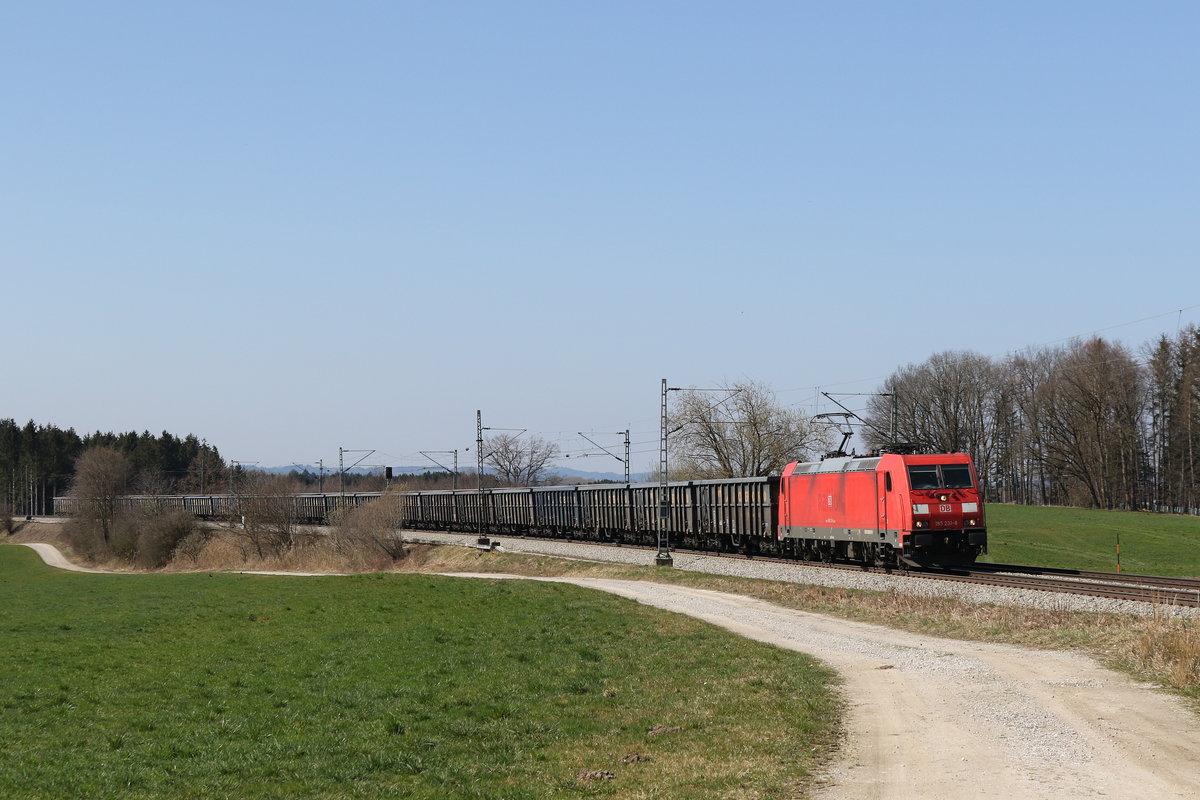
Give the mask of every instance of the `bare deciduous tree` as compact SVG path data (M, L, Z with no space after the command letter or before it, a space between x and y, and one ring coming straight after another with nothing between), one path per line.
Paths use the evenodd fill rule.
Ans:
M235 481L235 491L241 517L235 529L243 551L246 555L251 551L260 558L275 557L285 554L295 548L299 541L296 505L293 495L293 487L287 478L254 471L242 470Z
M83 452L75 462L75 471L70 493L75 502L77 519L95 528L100 537L99 543L106 552L111 547L113 527L118 511L118 499L126 493L131 471L131 465L128 459L118 451L105 447L93 447Z
M1080 504L1104 507L1139 507L1145 496L1147 465L1142 427L1145 409L1144 376L1125 349L1098 338L1064 347L1016 355L999 364L973 353L940 353L918 365L909 365L890 376L883 389L894 396L899 438L917 443L934 452L964 451L972 455L989 498L1027 502ZM874 398L867 418L878 428L885 428L893 398ZM872 444L883 444L887 438L877 431L868 437Z
M177 493L177 483L156 466L140 470L131 483L132 492L136 494L157 496L173 494Z
M1014 501L1024 503L1049 504L1054 486L1052 477L1048 473L1043 419L1045 397L1041 389L1054 373L1056 356L1051 350L1029 352L1011 357L1004 366L1009 418L1006 424L1012 432L1007 439L1009 451L1002 456L1017 475L1014 479Z
M559 446L540 437L504 434L490 437L484 440L484 462L494 468L500 480L511 485L523 486L536 484L541 480L550 464L559 455Z
M1144 397L1141 378L1136 363L1124 348L1096 338L1085 342L1073 344L1060 353L1053 374L1042 386L1042 429L1045 439L1047 465L1050 469L1077 482L1086 493L1085 498L1072 498L1102 508L1135 507L1137 503L1141 437L1139 427L1142 416Z
M759 476L780 473L789 462L806 459L829 447L827 428L815 424L802 412L785 408L778 404L772 392L760 383L743 382L730 385L723 396L699 391L683 391L673 405L668 417L671 478L676 479L694 479Z
M897 441L916 443L936 452L967 452L983 463L988 462L993 435L992 414L998 382L996 369L989 359L976 353L947 351L933 355L922 364L903 367L886 380L883 391L890 397L877 396L869 399L867 419L872 428L866 435L867 443L874 448L888 444L894 403Z

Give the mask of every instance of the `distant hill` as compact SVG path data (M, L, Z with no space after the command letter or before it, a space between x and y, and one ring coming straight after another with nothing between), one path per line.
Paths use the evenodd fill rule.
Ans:
M624 472L591 472L562 467L552 467L548 473L572 482L591 482L603 480L624 481ZM649 473L641 473L631 472L630 478L631 482L644 482L649 480Z

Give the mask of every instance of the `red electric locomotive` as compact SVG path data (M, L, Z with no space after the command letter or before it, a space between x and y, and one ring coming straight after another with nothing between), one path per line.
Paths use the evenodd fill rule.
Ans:
M967 454L912 455L886 454L872 457L839 457L811 463L789 463L780 478L778 540L783 551L808 560L848 559L886 565L901 562L916 566L972 563L986 548L986 527L974 468Z

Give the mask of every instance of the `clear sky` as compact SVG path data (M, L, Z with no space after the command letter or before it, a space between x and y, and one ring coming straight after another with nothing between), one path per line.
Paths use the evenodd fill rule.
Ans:
M80 430L164 430L207 438L226 458L269 465L336 461L338 448L379 450L375 464L420 464L419 451L474 448L476 408L487 426L528 429L576 454L569 466L620 471L611 457L581 459L580 430L615 448L618 430L633 429L635 472L656 463L660 379L698 388L754 379L774 388L781 403L821 412L818 390L872 392L893 369L948 349L996 355L1099 331L1134 348L1200 319L1200 4L1192 2L620 2L56 2L3 3L0 18L0 244L5 336L0 416Z

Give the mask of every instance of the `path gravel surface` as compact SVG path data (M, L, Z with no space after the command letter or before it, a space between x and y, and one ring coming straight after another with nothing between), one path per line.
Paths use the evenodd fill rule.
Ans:
M24 543L24 545L36 551L45 563L50 566L73 571L93 573L104 573L108 570L84 567L69 561L55 545L43 543Z
M847 737L839 761L825 777L817 796L823 800L1017 798L1035 800L1095 797L1136 799L1200 797L1200 729L1195 716L1173 698L1103 668L1084 656L928 637L786 609L745 597L691 588L636 581L576 578L542 578L606 591L667 610L694 616L753 639L814 655L840 671L848 704ZM496 580L494 573L462 576Z

